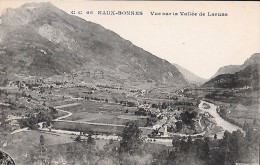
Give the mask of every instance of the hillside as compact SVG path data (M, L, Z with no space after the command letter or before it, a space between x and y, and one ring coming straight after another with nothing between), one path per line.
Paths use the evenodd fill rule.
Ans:
M259 65L260 59L260 53L256 53L254 54L249 58L241 65L230 65L222 67L210 78L213 78L219 75L224 74L233 74L253 64L254 64L258 63Z
M127 85L164 84L179 86L187 84L187 82L177 68L169 63L134 45L113 32L99 25L68 14L49 3L28 3L16 9L8 9L1 15L0 34L0 69L2 74L10 75L29 75L41 77L70 76L75 81L84 81L92 83L105 83L112 84L114 83Z
M225 66L218 69L218 71L210 78L213 78L219 75L224 74L233 74L237 72L241 69L241 66L239 65L227 65L229 66Z
M225 70L233 71L230 73L227 73L218 75L201 86L205 87L209 87L226 88L237 88L250 87L254 89L259 89L259 85L260 79L259 81L260 67L259 69L260 63L260 53L255 53L249 58L241 65L237 65L231 69L232 67L227 66L226 68L230 68ZM234 73L233 74L232 72L236 72ZM237 71L234 70L239 70Z
M173 64L184 76L185 79L190 83L200 85L202 84L207 80L196 75L190 71L184 68L177 64Z
M219 75L204 84L203 83L203 87L225 88L246 88L250 87L250 88L259 90L260 88L260 81L259 77L260 78L259 74L260 74L259 69L260 71L260 65L258 64L252 64L243 69L239 71L234 74L225 74Z
M260 64L260 53L256 53L254 54L249 58L241 65L241 69L245 69L247 67L251 65L258 64Z

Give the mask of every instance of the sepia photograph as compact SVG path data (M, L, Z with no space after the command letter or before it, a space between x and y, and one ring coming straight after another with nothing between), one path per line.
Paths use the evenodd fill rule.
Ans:
M0 165L259 165L260 93L260 2L256 1L195 1L128 1L48 0L0 0Z

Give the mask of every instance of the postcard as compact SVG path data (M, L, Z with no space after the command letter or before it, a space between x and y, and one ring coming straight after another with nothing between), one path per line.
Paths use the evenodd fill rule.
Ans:
M254 1L241 2L193 1L135 1L37 0L0 0L0 164L7 165L146 165L220 165L259 164L259 136L260 52L260 2Z

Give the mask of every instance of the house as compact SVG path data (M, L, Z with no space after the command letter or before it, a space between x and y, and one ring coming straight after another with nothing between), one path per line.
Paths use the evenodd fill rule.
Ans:
M168 136L167 127L165 124L163 127L162 127L158 130L159 134L163 136L163 137L167 137Z
M156 130L160 128L162 126L157 124L155 125L153 125L153 129Z

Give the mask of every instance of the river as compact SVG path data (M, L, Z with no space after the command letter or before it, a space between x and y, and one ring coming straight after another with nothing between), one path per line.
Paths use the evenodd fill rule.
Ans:
M217 106L213 104L202 100L200 104L199 103L199 107L202 111L207 112L214 117L215 120L218 127L219 126L221 127L225 130L223 131L222 131L218 133L217 132L217 137L220 138L222 138L226 129L227 131L232 132L237 130L241 130L241 132L245 132L241 128L235 125L230 123L222 118L217 112ZM207 109L206 110L203 106L204 103L208 104L211 107Z
M205 101L201 101L201 102L198 107L202 110L202 111L207 112L214 117L215 120L217 125L218 126L222 127L224 130L217 133L217 137L220 138L222 138L224 134L224 131L227 130L230 132L232 132L238 130L238 129L244 132L241 128L224 120L217 112L217 106L211 103ZM156 139L156 141L154 141L154 139L147 138L149 139L154 143L163 144L171 146L172 144L171 145L172 140L170 139ZM81 133L76 131L59 130L53 129L50 131L55 133L62 134L71 134L78 135ZM64 119L72 115L72 113L64 110L58 109L58 110L64 112L62 113L67 113L67 114L63 116L56 119L56 121L64 121ZM116 140L121 139L117 136L103 135L98 135L97 139L98 138L103 139L112 139ZM65 107L77 105L79 103L72 103L74 104L70 104L54 107L57 108L63 108ZM46 128L42 128L42 123L39 123L40 127L39 130L44 131L48 131L50 130ZM211 106L207 109L203 107L204 102L205 103ZM193 136L200 135L204 135L205 133L206 132L202 132L202 133L194 135L190 135ZM178 134L178 135L183 136L190 136L188 135L182 134ZM74 121L67 121L66 119L66 122L76 122ZM94 123L102 125L104 123ZM23 130L18 130L20 131L13 132L16 133L21 131ZM109 125L111 124L107 124L105 125Z

